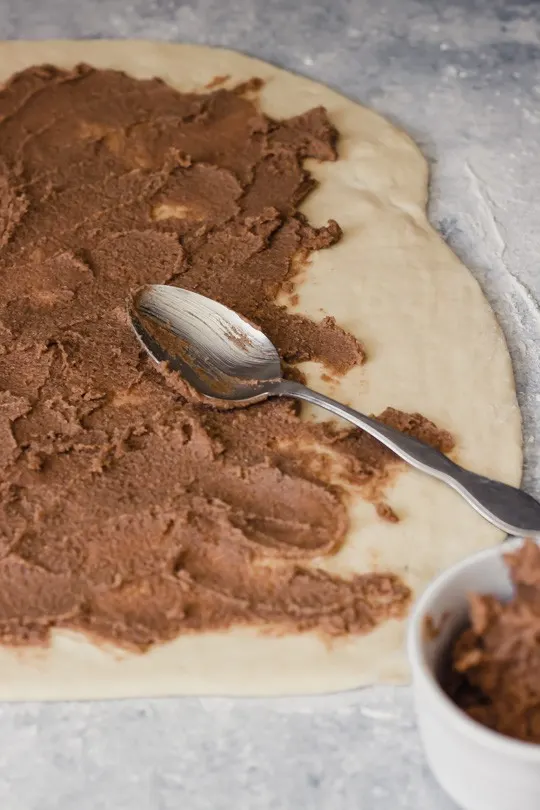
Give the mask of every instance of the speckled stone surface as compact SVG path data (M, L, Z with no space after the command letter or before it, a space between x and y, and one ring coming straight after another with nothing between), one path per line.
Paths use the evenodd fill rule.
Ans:
M526 436L526 487L540 496L540 337L538 301L540 297L540 162L537 155L540 132L540 3L499 0L330 0L316 3L296 0L140 0L1 0L0 35L5 38L140 37L206 43L239 49L326 82L402 124L417 140L433 164L431 216L456 251L478 276L505 330L513 356ZM72 704L0 706L0 807L10 810L270 810L453 810L454 805L443 795L428 772L415 730L409 689L384 688L315 699L245 700L195 699Z

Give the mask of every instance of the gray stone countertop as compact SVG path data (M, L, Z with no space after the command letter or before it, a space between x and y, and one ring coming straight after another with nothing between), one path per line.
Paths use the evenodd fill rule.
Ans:
M540 297L540 199L537 192L540 182L540 3L510 0L231 0L1 0L0 29L2 38L133 37L196 42L236 48L325 82L402 124L416 139L433 165L431 219L478 277L505 330L514 362L526 440L525 486L540 495L540 338L538 301ZM442 794L427 770L414 723L409 689L375 688L330 697L266 700L192 699L145 700L93 703L4 705L0 707L0 806L9 810L281 810L452 810L453 804Z

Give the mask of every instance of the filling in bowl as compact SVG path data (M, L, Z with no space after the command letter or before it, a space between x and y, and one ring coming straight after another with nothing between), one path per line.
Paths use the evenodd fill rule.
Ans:
M527 742L540 743L540 546L528 539L517 551L504 555L514 588L514 596L505 603L494 596L474 593L469 596L469 621L467 627L454 640L441 682L451 699L472 718L492 729L508 736Z

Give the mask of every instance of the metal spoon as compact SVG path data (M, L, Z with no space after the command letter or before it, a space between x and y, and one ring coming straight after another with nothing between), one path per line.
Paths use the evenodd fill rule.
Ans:
M473 508L494 525L511 534L524 534L540 536L540 504L525 492L466 470L453 462L440 452L418 440L383 424L302 385L282 378L280 359L276 349L264 333L233 311L211 299L190 291L167 285L150 285L139 292L130 307L132 325L143 347L157 363L167 363L169 369L178 371L189 385L212 404L245 405L262 401L269 397L282 396L294 397L322 407L343 418L370 434L411 465L453 487ZM145 326L141 318L148 318L170 337L165 346Z

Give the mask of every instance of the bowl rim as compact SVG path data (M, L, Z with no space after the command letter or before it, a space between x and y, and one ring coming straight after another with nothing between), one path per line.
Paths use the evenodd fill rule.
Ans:
M409 619L407 631L407 652L412 673L416 699L421 701L420 690L424 689L437 704L446 721L463 735L481 745L517 759L540 763L540 744L511 738L487 727L470 717L452 701L442 688L426 660L424 622L425 616L429 614L429 607L438 593L467 568L477 563L499 557L509 551L520 547L525 542L525 538L514 538L494 547L483 550L467 557L445 570L432 581L416 602Z

